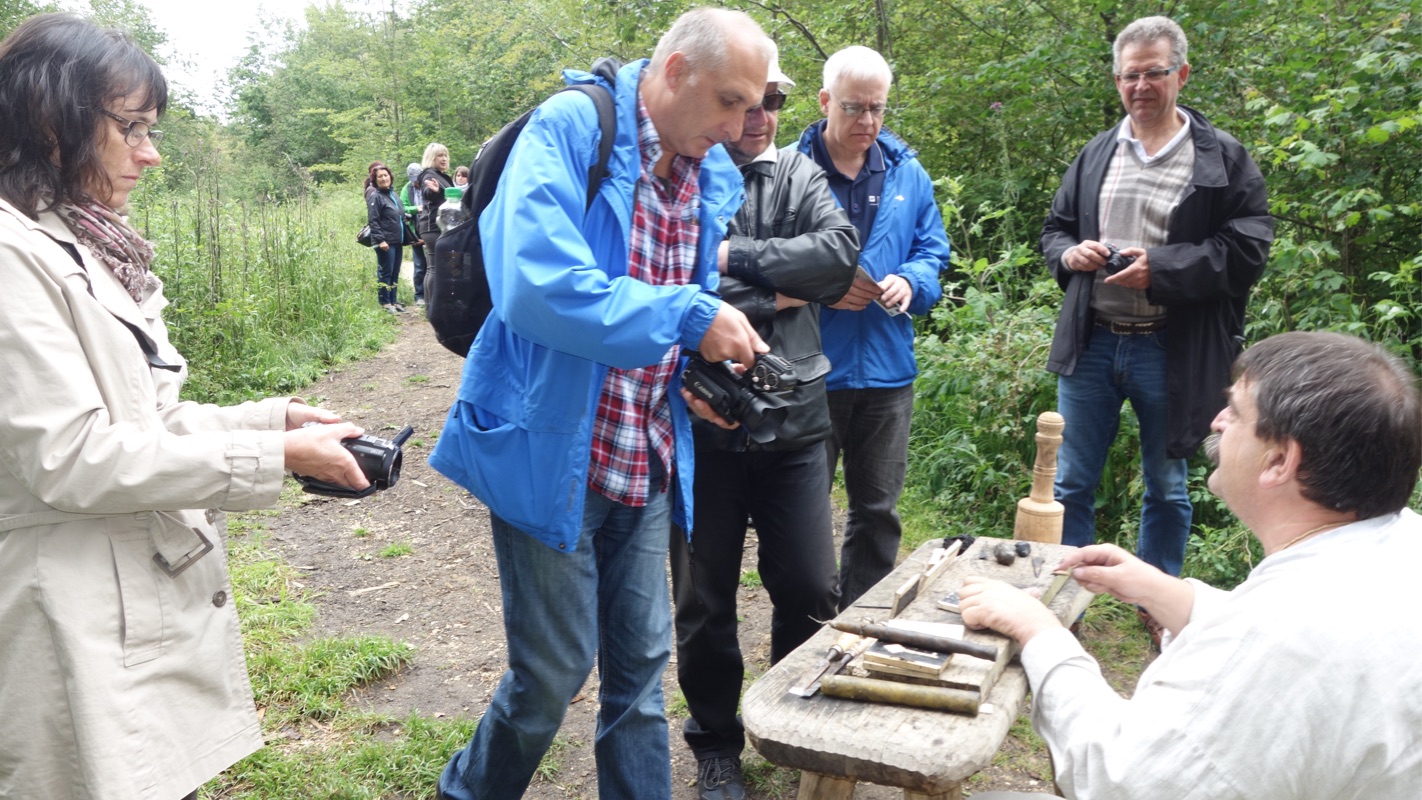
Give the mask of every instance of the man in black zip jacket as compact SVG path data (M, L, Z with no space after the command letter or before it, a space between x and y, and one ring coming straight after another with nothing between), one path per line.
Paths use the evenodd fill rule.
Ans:
M1166 17L1148 17L1129 24L1114 41L1115 82L1127 115L1121 124L1095 137L1068 168L1043 228L1041 246L1047 265L1065 294L1046 368L1059 375L1058 408L1067 422L1054 489L1065 510L1063 543L1081 547L1094 542L1094 498L1108 452L1117 434L1122 403L1129 399L1138 419L1144 491L1137 555L1168 574L1179 575L1192 521L1186 461L1206 435L1214 415L1224 406L1230 366L1243 344L1245 310L1250 289L1264 271L1274 231L1263 176L1240 143L1198 112L1176 103L1190 73L1184 31ZM1159 626L1142 610L1142 620L1154 634Z
M859 249L856 230L829 190L822 169L793 149L776 151L774 137L789 81L772 59L764 102L747 112L741 139L726 146L745 179L746 198L719 250L722 298L743 312L775 353L793 364L799 384L789 396L788 416L769 443L752 442L743 427L728 431L708 423L693 422L696 461L693 535L689 544L682 530L673 530L670 541L676 612L678 678L690 712L683 734L698 759L698 796L703 800L740 800L745 796L739 758L746 739L737 712L744 666L737 638L736 598L748 517L755 525L759 542L759 573L773 604L771 661L778 661L811 636L837 610L836 567L824 439L832 432L824 380L831 366L821 350L818 304L838 302L853 282Z

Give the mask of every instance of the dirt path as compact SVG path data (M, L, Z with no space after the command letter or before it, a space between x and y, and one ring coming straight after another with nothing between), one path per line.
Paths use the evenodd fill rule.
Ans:
M407 423L417 430L405 447L402 476L396 488L358 501L319 498L299 500L270 522L272 548L305 575L304 586L319 593L316 635L380 634L415 645L413 664L395 677L360 691L355 699L359 706L400 717L415 711L428 716L480 715L505 667L500 592L485 507L427 466L426 460L458 385L463 360L442 349L412 305L395 343L373 357L332 372L302 393L309 399L335 411L374 434L389 437ZM534 783L527 798L593 798L597 796L592 744L597 687L592 678L571 707L558 737L567 744L554 780ZM753 675L767 668L770 606L762 590L741 589L741 641ZM670 722L675 800L695 800L695 762L679 735L682 719L674 714ZM1042 788L1031 773L1008 765L993 768L974 790ZM856 800L888 800L902 796L898 790L866 785L856 791ZM679 708L674 665L664 682L668 708ZM753 800L793 796L793 789L750 791ZM404 555L381 555L392 550L407 551ZM746 552L755 553L752 536Z

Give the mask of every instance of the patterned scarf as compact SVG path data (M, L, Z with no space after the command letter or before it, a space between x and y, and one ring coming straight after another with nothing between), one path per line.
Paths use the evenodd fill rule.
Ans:
M122 284L136 303L141 302L151 278L150 265L154 257L153 245L141 237L123 218L110 208L98 202L61 205L58 210L78 240L106 265Z

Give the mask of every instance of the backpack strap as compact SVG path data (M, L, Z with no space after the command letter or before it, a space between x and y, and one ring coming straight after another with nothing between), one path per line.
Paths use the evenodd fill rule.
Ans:
M596 163L589 170L586 206L590 207L603 180L610 176L607 168L610 160L616 134L616 119L615 106L611 91L601 85L593 84L579 84L566 87L562 91L580 91L592 100L597 110L601 135Z

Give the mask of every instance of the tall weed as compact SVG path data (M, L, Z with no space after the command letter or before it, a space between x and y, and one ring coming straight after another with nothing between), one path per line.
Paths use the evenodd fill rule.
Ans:
M345 187L319 200L304 195L286 202L226 198L213 187L200 184L184 192L152 187L135 195L132 221L156 247L155 271L163 280L171 306L164 312L174 343L190 364L186 398L226 404L308 385L333 364L367 354L393 338L394 329L375 301L374 260L369 251L354 243L354 232L365 219L359 188Z

